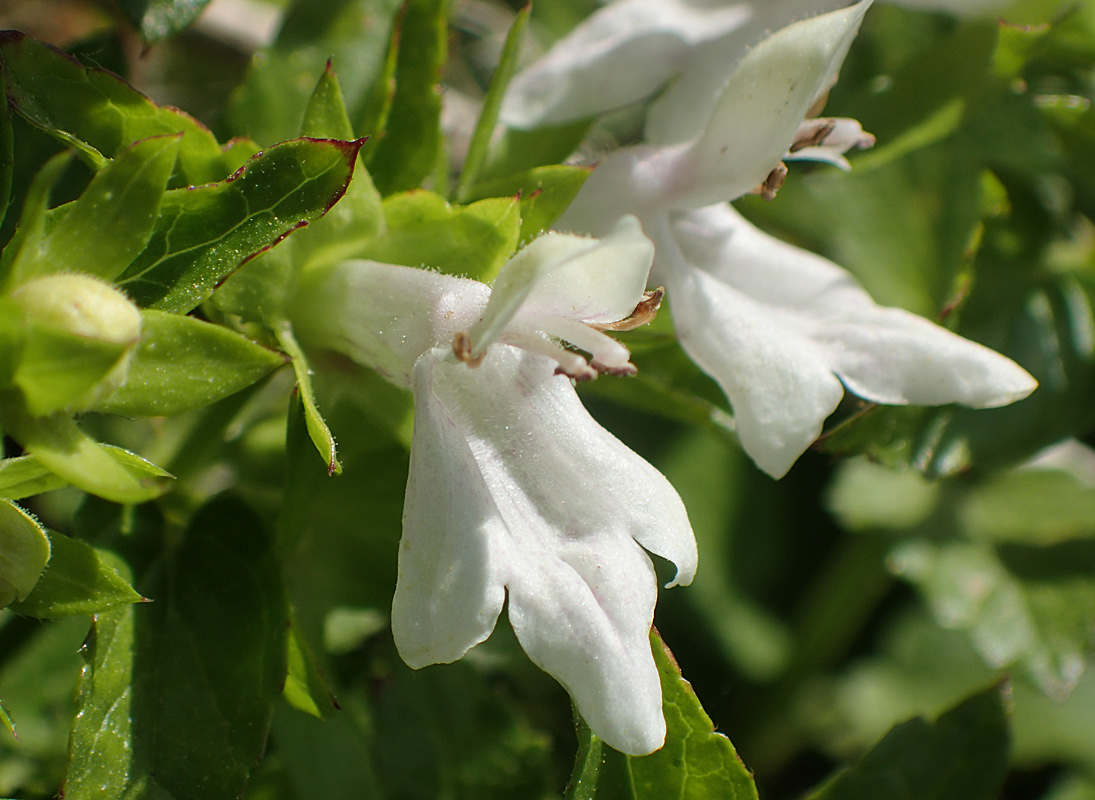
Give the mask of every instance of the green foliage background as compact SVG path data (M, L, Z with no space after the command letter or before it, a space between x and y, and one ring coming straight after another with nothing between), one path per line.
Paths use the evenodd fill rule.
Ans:
M666 473L687 503L702 562L694 585L661 594L652 642L662 677L669 733L665 749L642 759L613 752L572 716L566 692L528 662L503 619L491 639L459 662L412 672L398 659L388 627L412 420L410 396L347 361L309 349L292 321L299 277L351 256L432 268L489 281L514 250L553 222L581 186L586 170L561 163L584 141L596 150L638 136L635 111L550 130L491 138L500 97L514 69L592 10L592 2L552 0L523 11L500 2L301 0L284 5L280 33L257 52L220 28L194 22L206 4L192 0L125 1L113 8L71 1L56 15L29 1L8 12L27 34L0 34L0 61L8 99L0 119L0 414L0 550L22 557L0 565L12 601L0 623L0 796L297 800L312 798L885 798L1092 800L1095 796L1095 453L1095 337L1095 4L1028 1L980 20L878 4L868 14L826 112L859 119L879 140L847 173L796 163L774 203L746 197L738 207L765 228L846 265L880 302L912 309L1014 358L1041 382L1033 397L1001 410L883 408L847 398L816 447L778 484L757 471L738 448L723 395L678 349L668 315L625 338L640 375L583 385L583 400L603 424ZM90 275L140 319L139 341L70 337L23 301L20 286ZM1072 443L1054 459L1030 460L1062 439Z

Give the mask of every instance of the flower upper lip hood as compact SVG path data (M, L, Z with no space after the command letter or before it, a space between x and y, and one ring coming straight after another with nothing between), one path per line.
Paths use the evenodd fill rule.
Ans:
M846 387L862 397L883 403L1001 405L1028 395L1037 385L1030 375L1006 358L906 312L877 306L851 276L831 262L760 233L725 203L753 190L773 196L785 170L782 159L813 158L847 167L842 152L874 142L854 120L804 120L830 87L872 0L786 25L745 53L708 51L693 57L677 80L649 109L643 144L613 152L598 165L558 224L558 228L597 234L612 227L620 215L635 214L656 246L652 276L667 287L680 345L719 384L732 404L740 442L760 468L780 478L818 435ZM771 12L789 15L792 5L776 3Z
M663 475L601 427L583 407L568 376L587 379L601 372L631 372L627 351L600 331L623 320L643 321L657 297L644 292L653 252L635 220L627 217L603 240L549 233L528 245L503 268L492 290L480 283L422 270L367 261L350 261L306 273L293 315L298 334L313 345L337 350L414 392L415 416L392 625L399 654L411 667L453 661L489 636L504 605L524 651L569 691L580 713L601 738L624 753L646 754L661 746L665 733L660 684L649 641L658 582L648 551L677 565L673 584L689 584L696 569L696 545L683 503ZM573 343L590 354L589 362L555 340Z

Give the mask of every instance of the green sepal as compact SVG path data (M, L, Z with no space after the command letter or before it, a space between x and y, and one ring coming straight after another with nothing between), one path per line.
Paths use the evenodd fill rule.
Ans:
M166 193L149 245L120 277L120 285L140 305L183 314L209 297L218 284L250 258L272 246L303 225L324 215L342 196L350 181L360 141L299 139L282 143L257 154L239 171L221 183Z
M207 323L192 317L147 309L141 312L143 321L141 338L130 364L125 383L90 409L95 411L131 417L170 416L217 401L246 387L286 362L282 355L224 327Z
M367 151L366 161L378 189L384 196L417 188L434 170L442 152L440 76L447 56L448 16L448 0L406 0L400 13L397 36L399 40L395 77L395 91L384 128Z
M176 109L159 107L116 75L103 69L86 68L74 58L51 46L14 31L0 32L0 61L6 74L8 99L14 111L28 122L69 146L76 148L83 160L96 170L138 140L166 134L183 134L176 171L171 187L198 185L221 180L231 173L231 156L224 151L208 129L191 117Z
M807 800L917 800L930 797L934 800L990 800L997 797L1007 771L1010 740L1008 717L1003 695L1007 689L997 686L976 694L930 723L922 718L913 719L895 727L855 765L837 774L818 790L810 794Z
M15 285L34 277L59 272L79 272L112 281L144 250L155 224L167 183L177 158L181 135L168 135L145 139L124 150L100 170L77 200L49 212L44 236L34 240L24 239L12 267L8 284Z
M0 609L27 597L39 582L42 572L50 558L50 541L41 525L32 516L10 501L0 499Z
M31 248L37 247L44 235L50 192L68 166L72 156L72 151L65 151L52 156L35 174L26 193L17 229L0 256L0 288L10 288L13 283L13 273L16 262L20 260L24 247Z
M424 191L415 191L388 197L383 204L387 226L387 234L364 249L362 256L382 262L416 267L425 266L456 275L461 275L484 281L490 281L518 246L521 226L520 207L516 198L492 198L465 206L451 205L440 195Z
M26 598L10 607L18 614L43 619L52 619L75 615L93 615L118 606L143 601L142 597L119 572L118 558L105 551L99 551L82 541L57 533L50 533L49 538L52 554L38 584Z
M291 358L296 377L300 411L303 415L309 437L325 463L329 475L340 475L343 469L337 458L337 449L334 437L319 411L316 401L311 379L311 372L305 355L296 340L288 323L283 323L275 333L281 346ZM297 414L297 405L295 401L289 414Z
M551 165L532 169L514 175L477 184L468 192L469 200L475 200L491 197L516 196L520 197L521 228L520 239L523 244L550 229L554 223L571 203L591 173L590 168L564 165Z
M479 172L486 159L491 138L497 123L503 97L516 69L521 44L528 26L531 9L531 2L518 12L508 34L493 76L471 139L456 192L456 199L462 203L488 195L480 194L473 198L471 191L477 181Z
M333 70L329 59L325 68L306 106L299 136L307 137L351 140L355 138L353 128L348 116L338 79Z
M661 800L668 797L693 798L726 798L730 800L757 800L757 791L751 774L742 763L728 737L716 732L689 683L683 678L675 661L657 633L652 629L650 639L661 682L667 731L665 745L651 755L639 757L624 755L604 744L579 717L578 722L579 749L565 800Z
M39 418L28 417L9 402L4 418L11 434L30 454L59 477L91 494L122 504L134 504L154 499L168 490L172 479L169 473L131 452L95 441L82 432L70 417L61 415Z

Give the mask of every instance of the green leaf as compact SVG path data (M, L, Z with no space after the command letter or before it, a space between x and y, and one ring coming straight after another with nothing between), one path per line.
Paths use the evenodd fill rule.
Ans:
M608 747L583 722L579 722L579 750L574 771L566 796L567 800L593 800L597 798L616 800L659 800L670 797L694 800L717 797L729 800L757 800L757 791L751 774L743 765L728 738L718 733L657 633L652 631L650 638L661 681L667 729L666 742L662 749L643 757L626 756Z
M11 273L24 247L35 247L43 239L50 192L71 160L72 152L66 151L55 155L48 160L34 176L25 196L18 227L0 257L0 276L3 280L1 285L8 288L12 284Z
M1070 471L1029 467L995 474L970 490L959 509L963 529L972 536L998 542L1039 545L1050 545L1078 538L1088 539L1095 536L1095 487L1085 483Z
M96 169L138 140L166 134L183 134L175 176L170 186L199 185L224 179L231 171L232 155L223 151L211 132L194 119L175 109L159 107L112 73L101 69L83 67L77 60L55 48L14 31L0 33L0 59L6 74L8 98L15 112L32 124L79 151L82 158Z
M19 457L0 460L0 497L14 500L62 488L69 483L54 474L33 456L26 455Z
M123 449L98 443L82 432L71 418L61 415L32 419L17 413L6 418L12 434L30 454L59 477L91 494L122 504L134 504L154 499L168 490L172 477L151 463Z
M809 800L922 800L991 800L997 797L1007 771L1010 742L1008 719L1001 688L993 687L972 697L942 715L932 723L918 718L895 727L856 765L839 774L819 790L809 795Z
M531 2L518 13L508 34L468 148L456 193L458 202L465 203L472 199L470 191L477 181L479 172L486 159L491 138L495 128L504 95L516 68L518 56L531 12ZM487 195L480 194L476 199Z
M282 356L226 328L210 324L191 317L147 309L142 312L143 323L141 339L130 365L126 383L95 405L91 410L131 417L154 416L170 416L214 402L250 385L285 363Z
M273 45L253 57L243 84L235 93L227 115L231 129L267 145L297 136L301 126L301 118L316 81L328 61L343 77L341 83L349 118L357 135L371 135L377 132L378 101L386 102L389 89L389 42L394 16L401 0L297 0L289 5L279 34Z
M29 514L8 500L0 500L0 607L5 607L15 601L25 599L39 581L42 572L50 558L50 542L43 527Z
M440 120L441 108L440 75L447 56L448 0L408 0L404 3L398 26L399 43L395 79L395 92L385 127L365 152L366 161L376 186L383 196L416 188L434 171L442 152Z
M195 21L211 0L119 0L119 4L129 20L137 29L143 42L152 43L182 31Z
M177 157L181 136L173 135L152 137L138 142L122 151L96 174L80 198L51 212L48 222L49 232L39 239L23 241L9 276L10 284L18 284L37 276L60 272L79 272L112 281L144 250L155 224L167 184Z
M52 551L49 561L36 587L24 600L13 605L12 610L19 614L42 619L52 619L75 615L93 615L118 606L139 602L143 599L122 576L119 570L119 559L106 551L99 551L82 541L57 533L49 533L49 540Z
M255 156L239 171L222 183L166 193L150 243L120 278L121 285L139 306L184 313L208 298L216 286L250 257L272 246L300 226L323 215L341 197L349 183L360 142L300 139L279 144Z
M525 172L475 185L468 194L471 201L490 197L519 196L521 220L520 242L526 242L550 228L572 201L590 174L589 168L563 165L553 165L531 169Z
M291 357L296 377L301 409L310 439L324 461L329 475L339 475L343 470L338 460L335 440L318 409L312 384L311 373L306 357L296 340L289 325L285 323L279 327L276 333L279 343Z
M219 499L204 507L193 520L179 548L154 572L155 580L141 589L155 602L117 609L97 615L77 693L78 712L73 729L63 792L71 800L108 796L120 798L172 798L176 800L234 800L241 795L249 772L263 754L273 704L285 677L287 614L279 567L273 555L271 538L258 518L236 500Z
M421 190L388 197L383 204L387 224L387 234L365 248L361 256L383 262L417 267L426 266L452 274L468 276L483 281L490 281L518 246L521 225L519 205L515 199L505 198L488 199L466 206L452 206L439 195Z
M283 693L285 700L296 709L320 719L330 718L339 707L319 668L311 649L294 621L291 626L288 637L288 670Z

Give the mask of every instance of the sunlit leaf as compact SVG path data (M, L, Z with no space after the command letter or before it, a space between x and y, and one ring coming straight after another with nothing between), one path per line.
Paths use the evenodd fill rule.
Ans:
M170 186L197 185L222 180L230 173L229 159L209 130L192 118L176 109L158 107L114 74L102 69L83 67L77 60L50 46L14 31L0 33L0 60L6 72L8 98L15 112L31 123L68 145L76 147L85 160L97 168L139 139L166 134L183 134L176 174Z
M626 756L608 747L582 722L579 726L579 751L567 795L567 800L644 800L671 797L695 799L718 797L730 800L757 800L757 791L751 774L742 763L728 738L717 732L659 636L652 632L651 641L662 683L663 705L667 727L666 742L662 749L643 757Z
M0 500L0 607L6 606L15 601L25 599L36 586L50 556L50 542L45 531L36 519L18 506L6 500Z
M526 242L551 227L578 193L590 173L587 168L562 165L555 165L535 168L512 176L474 185L468 193L470 200L506 196L520 196L521 227L520 240Z
M321 216L341 197L349 182L360 142L300 139L280 144L255 156L238 172L222 183L185 190L172 190L165 195L155 229L147 247L120 277L120 285L140 306L175 312L186 312L207 298L217 285L249 258L273 245L300 226Z
M16 613L41 619L52 619L74 615L93 615L118 606L140 602L142 598L125 579L119 571L117 558L96 550L84 542L58 533L50 533L49 538L52 552L47 566L33 592L22 601L11 607Z
M286 362L281 355L223 327L210 324L191 317L147 309L142 312L143 323L141 339L128 370L127 382L95 405L92 410L131 417L152 416L169 416L214 402L251 384Z
M32 455L0 460L0 497L13 500L65 487L68 483L54 474Z

